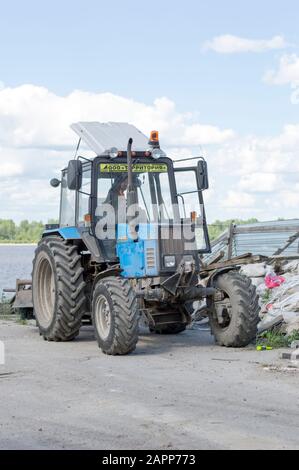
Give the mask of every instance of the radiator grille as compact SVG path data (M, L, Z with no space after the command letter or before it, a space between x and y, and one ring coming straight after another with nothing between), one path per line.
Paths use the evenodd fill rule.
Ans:
M153 269L156 267L155 250L154 248L150 247L146 249L146 261L147 269Z

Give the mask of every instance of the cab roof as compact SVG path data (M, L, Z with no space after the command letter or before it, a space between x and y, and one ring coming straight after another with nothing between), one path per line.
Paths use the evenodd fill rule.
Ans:
M96 122L79 122L71 125L72 130L81 138L88 147L98 155L106 154L108 152L113 148L115 148L119 151L126 151L129 138L133 138L133 147L134 151L143 151L148 148L148 138L132 124L121 122L108 122L104 123Z

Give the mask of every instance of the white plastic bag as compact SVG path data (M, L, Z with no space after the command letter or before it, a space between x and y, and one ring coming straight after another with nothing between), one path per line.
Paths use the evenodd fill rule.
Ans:
M251 280L253 285L257 287L261 285L264 285L264 278L262 277L252 277Z
M267 268L265 263L255 263L251 264L243 265L240 270L241 274L245 275L251 278L263 277L265 276L267 272Z
M283 271L284 273L288 273L299 274L299 260L291 260L293 261L289 261L284 267L283 265Z

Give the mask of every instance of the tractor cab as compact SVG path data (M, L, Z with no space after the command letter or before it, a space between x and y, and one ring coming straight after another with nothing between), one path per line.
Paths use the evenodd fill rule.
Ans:
M173 274L184 261L190 264L199 272L199 255L209 251L210 247L204 209L202 191L208 187L207 167L204 159L199 159L196 166L177 166L160 147L158 131L153 131L149 139L133 126L125 123L78 123L71 126L84 144L97 154L93 159L80 156L70 161L68 167L62 171L59 233L70 239L75 236L82 240L94 261L109 266L119 263L122 276L128 278L141 278ZM129 139L133 140L128 150Z

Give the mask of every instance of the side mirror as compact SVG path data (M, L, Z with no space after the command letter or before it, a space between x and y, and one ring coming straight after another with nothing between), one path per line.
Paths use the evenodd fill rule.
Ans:
M82 182L82 162L78 160L70 160L68 165L67 174L67 183L68 189L73 190L78 190L81 188Z
M61 181L56 178L54 178L50 180L50 185L55 188L57 188L61 183Z
M197 175L199 187L200 190L203 190L208 189L209 185L208 176L207 162L204 160L199 160L197 167Z

